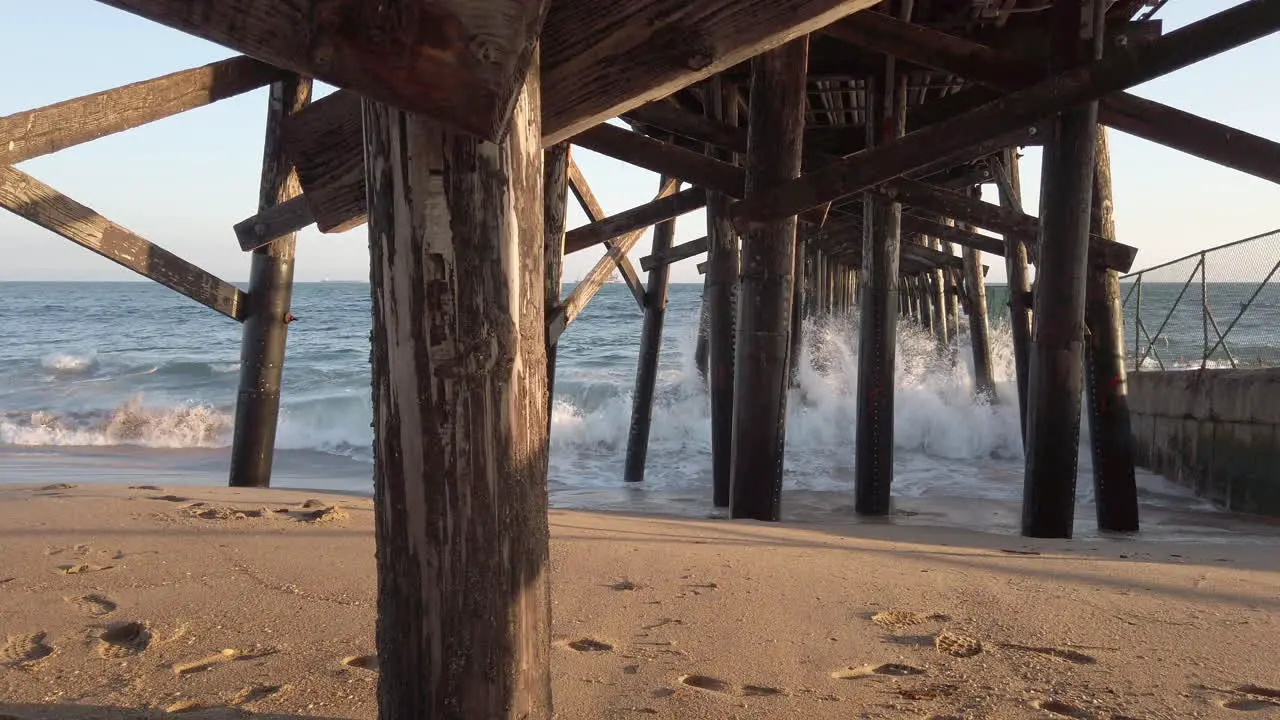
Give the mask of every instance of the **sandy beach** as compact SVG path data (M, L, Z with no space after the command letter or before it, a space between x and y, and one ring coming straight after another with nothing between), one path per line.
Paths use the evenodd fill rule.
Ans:
M559 718L1095 718L1221 718L1280 716L1280 543L1214 544L1098 538L1044 541L942 528L890 524L780 525L553 511L554 693ZM369 498L278 490L61 484L0 487L0 643L0 718L153 718L180 712L199 718L375 718L373 511Z

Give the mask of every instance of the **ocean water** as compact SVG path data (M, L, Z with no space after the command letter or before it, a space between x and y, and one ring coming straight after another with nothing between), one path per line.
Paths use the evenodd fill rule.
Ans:
M241 326L153 283L0 283L0 480L13 482L92 481L224 484L237 383ZM623 487L621 472L630 415L641 315L625 286L607 285L561 339L551 437L550 490L552 506L710 515L709 403L693 360L701 285L671 286L646 477L642 486ZM1004 532L1016 529L1023 465L1009 341L998 287L992 287L995 371L1001 402L991 404L974 398L968 337L964 334L945 349L904 321L898 347L894 496L903 517L936 518L942 513ZM368 353L370 302L367 284L305 283L296 287L286 363L274 485L370 493L372 469ZM852 517L857 316L830 318L807 326L799 386L789 397L784 514L796 519ZM1140 471L1143 501L1151 508L1183 517L1211 511L1207 505L1161 479ZM1081 453L1077 531L1087 532L1094 521L1088 452Z

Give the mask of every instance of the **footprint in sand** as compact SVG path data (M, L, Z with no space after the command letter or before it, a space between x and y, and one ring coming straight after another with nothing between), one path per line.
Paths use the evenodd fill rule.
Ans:
M1220 703L1221 707L1231 710L1249 712L1256 711L1280 709L1280 705L1274 702L1252 698L1238 698Z
M108 659L117 659L136 655L146 650L150 643L152 635L146 623L142 622L126 621L112 624L103 632L99 636L98 652L101 657Z
M17 667L36 663L50 656L55 652L55 648L46 642L47 633L41 631L35 633L8 637L5 646L0 649L0 665Z
M585 653L604 652L610 651L614 648L612 644L602 641L589 638L583 638L565 642L566 647L576 651Z
M127 487L132 490L162 491L164 489L162 487L154 485L131 485Z
M215 507L207 506L202 503L197 503L184 508L187 514L196 518L210 520L240 520L250 518L261 518L268 515L269 511L262 509L249 509L245 510L225 507Z
M947 630L943 630L935 636L935 646L938 652L955 657L966 658L975 656L983 652L983 646L980 640L962 634Z
M97 565L78 563L76 564L64 564L56 566L56 569L59 574L74 575L113 569L113 565Z
M75 485L64 483L56 483L48 485L39 488L40 491L54 491L72 489L76 487Z
M1092 719L1094 716L1088 712L1082 709L1063 701L1051 699L1035 701L1032 705L1037 709L1045 711L1055 716L1088 720Z
M80 596L63 598L66 602L81 611L93 617L101 617L109 614L117 609L117 604L106 596L98 594L89 594Z
M1030 646L1008 643L1002 643L998 644L1002 648L1045 655L1075 664L1086 665L1096 664L1097 660L1091 656L1071 650L1059 648Z
M190 498L177 495L168 494L164 495L148 496L147 499L177 503L186 502L190 501Z
M678 682L683 685L705 691L724 694L731 693L733 688L730 684L722 680L709 676L693 674L678 677Z
M899 677L921 675L925 674L926 670L909 665L896 663L886 663L876 665L870 664L854 668L848 668L834 671L829 675L835 679L856 679L879 676L886 676Z
M785 695L786 691L779 688L750 684L736 688L731 684L721 679L710 676L695 674L688 674L679 677L678 682L685 686L712 693L729 695L736 694L752 697L764 697Z
M341 664L345 666L375 672L379 671L379 658L375 655L358 655L356 656L349 656L342 659Z
M927 614L910 611L891 610L877 613L871 617L871 620L882 627L893 630L898 630L933 621L944 621L948 619L947 615L937 614Z
M279 693L284 689L284 686L278 685L251 685L243 688L239 691L229 700L228 704L232 706L240 706L266 699Z

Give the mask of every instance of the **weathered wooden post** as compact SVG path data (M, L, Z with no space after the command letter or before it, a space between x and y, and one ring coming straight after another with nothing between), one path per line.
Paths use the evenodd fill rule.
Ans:
M750 224L743 236L737 343L732 459L731 517L774 521L779 520L784 450L792 291L797 218L793 215L780 220ZM800 175L805 110L808 37L801 38L753 58L746 165L746 202L771 191L777 185Z
M959 337L959 318L958 271L954 268L949 268L944 271L944 291L945 321L948 328L950 337ZM954 245L949 241L943 240L942 249L946 254L954 256L955 252ZM954 224L947 220L948 224Z
M499 143L483 141L381 103L365 100L363 121L367 178L373 317L372 354L378 601L379 698L384 718L475 718L548 720L551 716L546 458L547 447L543 197L539 72L535 60L519 93L507 136Z
M861 279L855 463L855 512L867 515L888 515L891 506L890 489L893 474L894 402L897 319L894 309L897 303L901 233L901 205L871 193L863 193L864 212ZM905 135L906 75L896 77L893 58L887 58L883 74L867 81L867 147L872 148Z
M699 321L695 345L695 368L704 384L709 383L710 345L709 334L710 312L708 304L708 297L710 278L708 274L703 276L703 285L700 298Z
M296 242L296 233L288 233L252 251L248 298L248 312L243 325L240 371L228 484L237 487L269 487L279 412L282 375L290 314ZM259 213L301 194L295 169L285 156L281 128L286 118L304 108L310 100L312 87L311 79L293 76L270 86L259 202Z
M1034 325L1029 370L1022 533L1026 536L1068 538L1072 536L1078 463L1085 291L1098 104L1095 100L1067 111L1052 120L1044 149L1040 211L1041 233L1033 311ZM1090 59L1101 55L1101 0L1058 0L1050 11L1051 72L1059 72L1081 60L1082 39L1090 42Z
M1006 252L1006 269L1009 291L1009 310L1021 428L1025 447L1029 350L1032 328L1027 242L1025 237L1018 234L1005 235ZM1001 205L1005 208L1022 213L1020 173L1018 156L1016 148L1010 148L1003 152L1001 161L993 167Z
M982 252L976 248L965 247L963 253L964 282L967 295L966 309L968 314L970 336L973 360L975 392L981 397L992 403L997 402L996 389L993 375L988 310L982 266ZM980 197L980 186L973 186L968 193L970 197ZM967 230L971 229L967 225L956 223Z
M1091 263L1087 270L1085 321L1090 334L1085 349L1086 403L1090 416L1090 431L1095 502L1099 529L1136 533L1140 527L1125 362L1123 309L1117 272ZM1107 241L1115 241L1114 202L1112 190L1107 130L1100 126L1097 131L1091 224L1092 233Z
M804 307L804 298L807 291L805 272L807 261L807 243L801 240L797 232L793 277L792 302L790 328L790 344L788 364L789 372L789 388L799 388L799 368L803 345Z
M929 283L930 279L930 273L919 273L914 276L920 300L921 315L920 323L924 330L931 334L935 332L933 321L933 298L932 289Z
M664 262L657 265L649 272L632 410L624 468L624 482L638 482L643 481L652 419L653 399L657 378L663 329L668 296L669 264ZM665 252L673 245L676 220L672 218L658 223L654 228L652 250L655 255ZM665 187L669 179L661 176L659 188Z
M736 336L739 260L738 236L730 220L730 198L722 193L708 192L707 204L708 267L706 279L708 298L708 325L709 345L713 503L715 507L729 507L734 413L734 359ZM736 88L722 85L718 75L707 84L707 109L711 119L732 127L738 127L738 105ZM734 153L717 153L720 160L734 160Z
M944 268L937 268L929 273L930 294L933 313L932 320L935 333L939 342L939 347L943 348L948 344L953 330L947 326ZM942 251L941 242L935 238L927 238L927 246L933 249Z
M544 153L544 183L543 187L545 291L544 311L547 318L552 317L561 303L564 239L567 210L568 174L570 147L568 143L561 143L548 148ZM556 361L556 341L546 332L548 429L551 421L551 411L554 407L554 396Z

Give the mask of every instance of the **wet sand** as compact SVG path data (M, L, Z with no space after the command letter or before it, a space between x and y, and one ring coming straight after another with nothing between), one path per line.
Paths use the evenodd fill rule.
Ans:
M936 718L1226 718L1280 716L1280 528L1220 514L1148 515L1149 539L1089 537L1069 541L1029 540L1008 533L976 532L931 525L927 498L892 522L755 523L556 510L552 514L554 700L560 718ZM372 661L375 602L371 500L359 496L191 486L56 485L0 487L0 718L109 719L163 717L374 718L377 669ZM947 519L967 511L975 523L993 510L980 502L964 511L948 505Z

